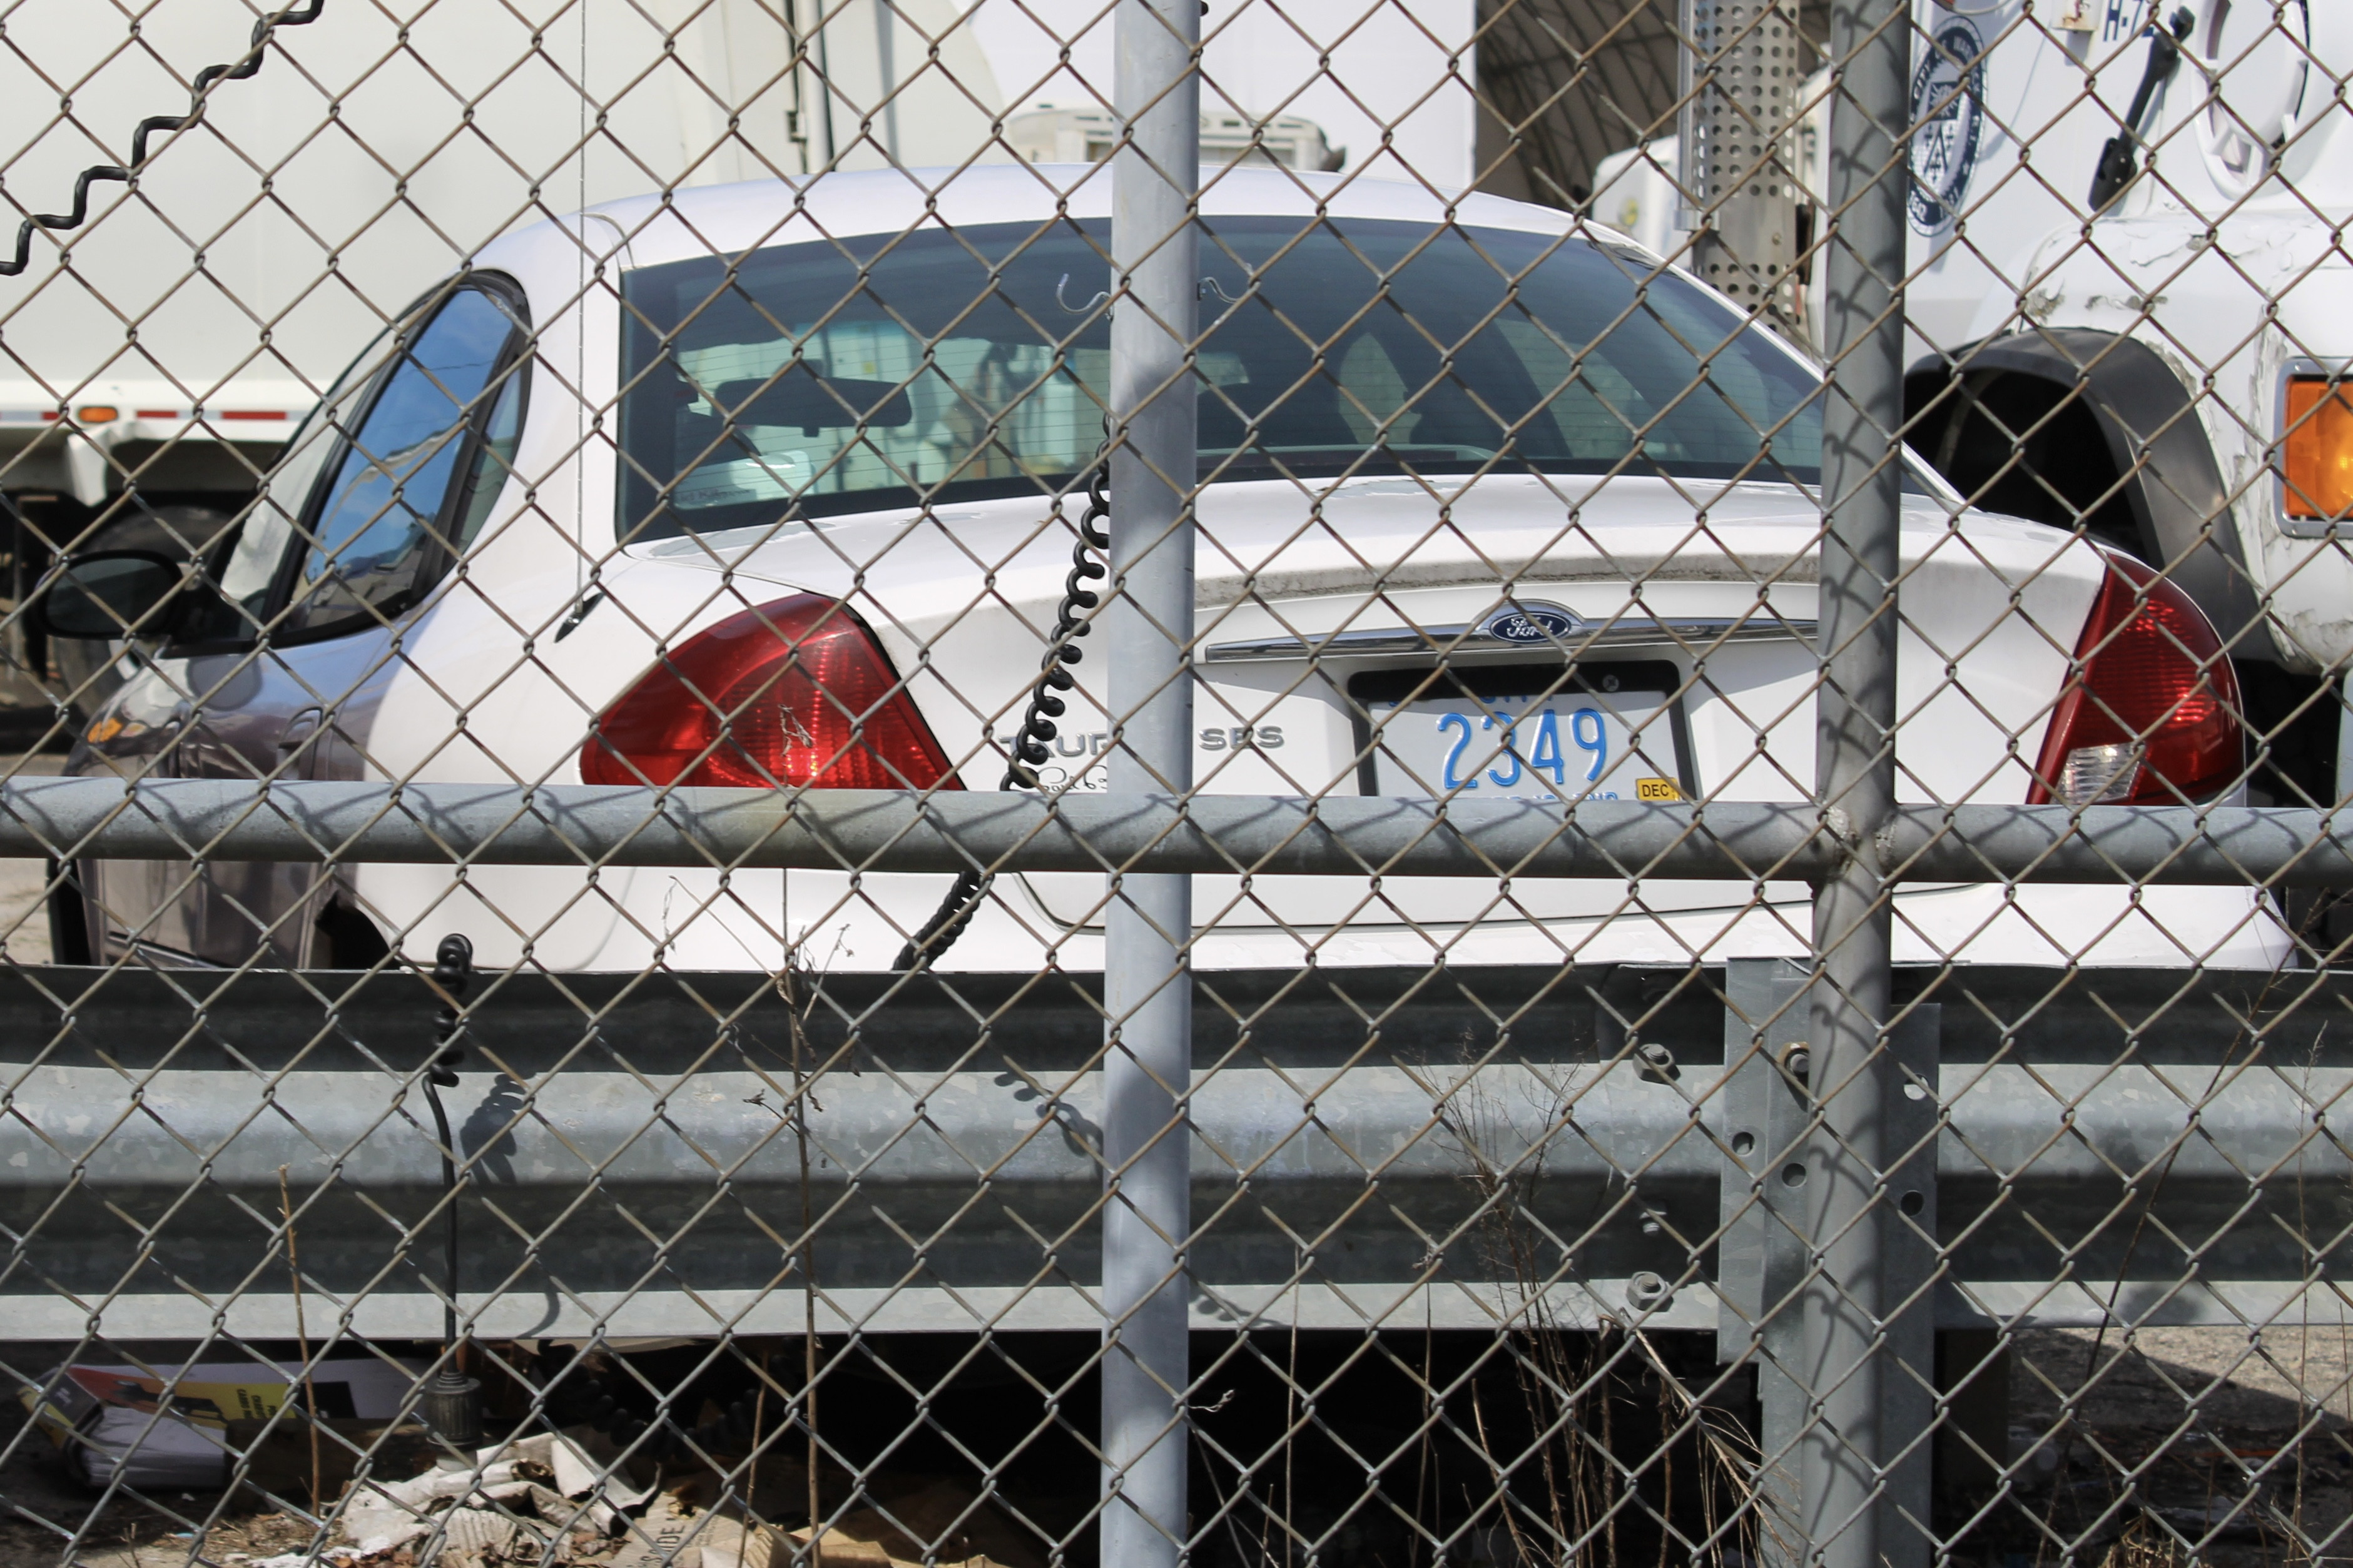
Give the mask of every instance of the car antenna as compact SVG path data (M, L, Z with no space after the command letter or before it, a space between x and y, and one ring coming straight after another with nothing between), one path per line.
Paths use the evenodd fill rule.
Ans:
M604 601L607 594L600 588L595 588L586 594L558 627L554 636L554 641L560 643L571 635Z
M87 220L90 185L99 181L130 183L149 161L148 141L158 132L177 132L194 125L205 111L209 90L216 81L246 79L256 74L266 56L266 47L278 27L304 26L319 18L325 0L311 0L306 8L287 7L255 23L247 53L236 62L210 65L195 77L187 114L154 116L141 121L135 130L130 165L97 164L84 169L75 181L73 207L68 215L32 215L20 223L13 259L0 258L0 276L20 276L29 264L31 241L36 229L64 231L78 228Z

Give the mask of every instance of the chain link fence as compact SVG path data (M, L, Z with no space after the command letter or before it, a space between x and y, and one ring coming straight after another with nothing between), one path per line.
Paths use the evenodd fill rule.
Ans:
M8 573L0 616L0 1371L22 1408L0 1451L5 1563L787 1568L788 1564L1810 1565L2307 1563L2353 1559L2353 1318L2341 1280L2352 1210L2345 668L2352 651L2352 11L2314 0L12 0L0 9L0 479Z

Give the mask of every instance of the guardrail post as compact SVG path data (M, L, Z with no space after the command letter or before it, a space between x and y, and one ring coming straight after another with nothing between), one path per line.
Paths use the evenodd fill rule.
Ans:
M1125 136L1113 162L1110 603L1106 605L1111 790L1181 798L1189 793L1197 422L1191 359L1199 274L1191 210L1198 163L1198 0L1123 0L1115 19L1115 101ZM1106 1060L1103 1300L1107 1339L1101 1389L1107 1496L1101 1529L1101 1561L1126 1568L1178 1563L1187 1534L1187 1305L1184 1247L1189 1231L1189 1138L1183 1102L1190 1089L1190 879L1165 873L1114 876L1105 926Z
M1725 1079L1718 1109L1726 1154L1719 1189L1721 1233L1718 1247L1718 1357L1726 1365L1746 1360L1753 1370L1759 1418L1759 1453L1750 1489L1757 1508L1755 1555L1766 1568L1797 1568L1803 1556L1797 1547L1797 1469L1810 1400L1794 1376L1803 1329L1802 1314L1788 1307L1804 1282L1806 1268L1801 1191L1782 1181L1782 1173L1804 1158L1809 1132L1804 1076L1810 1047L1806 967L1791 960L1734 958L1725 971Z
M1809 976L1795 960L1733 959L1725 972L1725 1077L1717 1109L1725 1160L1720 1189L1718 1359L1726 1364L1747 1361L1756 1377L1760 1454L1750 1488L1757 1508L1755 1557L1767 1568L1797 1568L1805 1562L1798 1478L1815 1400L1799 1373L1808 1343L1804 1320L1781 1305L1799 1297L1808 1276L1807 1184L1790 1184L1783 1174L1806 1158L1811 1119ZM1936 1354L1938 1077L1941 1007L1915 1003L1884 1034L1894 1087L1886 1105L1887 1186L1894 1205L1881 1268L1883 1306L1882 1397L1889 1442L1880 1503L1880 1568L1926 1568L1931 1558L1932 1435L1936 1415Z
M1882 1180L1895 1148L1888 1134L1887 1101L1901 1085L1883 1037L1889 1017L1891 918L1879 834L1893 822L1904 276L1908 136L1908 7L1890 0L1832 0L1830 34L1834 84L1828 182L1824 346L1829 367L1822 436L1823 533L1820 561L1817 800L1825 831L1844 847L1841 861L1816 888L1810 1084L1817 1104L1805 1161L1785 1175L1803 1188L1811 1270L1803 1293L1804 1335L1796 1374L1810 1396L1810 1425L1800 1445L1800 1521L1808 1560L1825 1568L1877 1568L1902 1535L1886 1489L1886 1465L1905 1442L1889 1413L1883 1275L1893 1223Z
M1934 1456L1939 1392L1935 1348L1938 1294L1950 1289L1941 1279L1938 1236L1937 1144L1940 1105L1941 1004L1912 1004L1884 1032L1889 1085L1884 1114L1883 1243L1882 1253L1882 1407L1886 1426L1879 1530L1881 1568L1929 1568L1937 1542L1933 1531Z

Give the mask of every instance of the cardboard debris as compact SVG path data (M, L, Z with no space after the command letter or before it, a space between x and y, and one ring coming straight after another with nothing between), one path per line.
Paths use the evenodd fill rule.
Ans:
M440 1517L445 1553L475 1559L493 1555L503 1557L517 1555L515 1549L529 1535L522 1523L511 1514L493 1509L458 1505Z
M569 1436L541 1436L480 1453L473 1469L433 1469L401 1483L369 1484L345 1500L340 1525L350 1548L370 1558L442 1534L437 1568L477 1568L494 1561L576 1562L592 1558L603 1568L784 1568L810 1561L808 1528L785 1531L704 1510L670 1490L659 1492L604 1473L589 1454ZM819 1542L811 1568L1041 1568L1043 1555L960 1479L919 1480L837 1521Z
M845 1529L827 1531L820 1541L816 1557L817 1568L854 1568L862 1564L876 1568L892 1568L909 1560L894 1557L877 1541L862 1540L849 1534ZM810 1531L805 1527L791 1533L797 1550L806 1549Z
M703 1520L690 1514L675 1497L666 1493L653 1500L641 1516L625 1521L626 1537L612 1562L612 1568L699 1568L695 1550L689 1549L690 1539L699 1539L698 1527Z
M532 1555L545 1560L568 1557L571 1535L583 1528L607 1537L623 1523L625 1510L645 1503L653 1491L606 1472L568 1436L543 1435L478 1453L472 1468L434 1468L403 1482L366 1484L346 1499L340 1520L341 1533L364 1555L375 1555L443 1531L440 1563L453 1568L493 1556Z
M697 1518L691 1545L696 1555L691 1563L680 1558L679 1568L770 1568L776 1535L767 1529L747 1531L740 1521L723 1516L706 1513Z

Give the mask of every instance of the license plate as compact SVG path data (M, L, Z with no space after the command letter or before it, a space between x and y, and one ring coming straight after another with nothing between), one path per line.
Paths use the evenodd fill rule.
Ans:
M1549 695L1465 697L1458 693L1400 703L1375 701L1367 704L1376 750L1373 769L1376 794L1559 802L1584 799L1669 802L1683 800L1683 766L1664 692L1563 690Z

